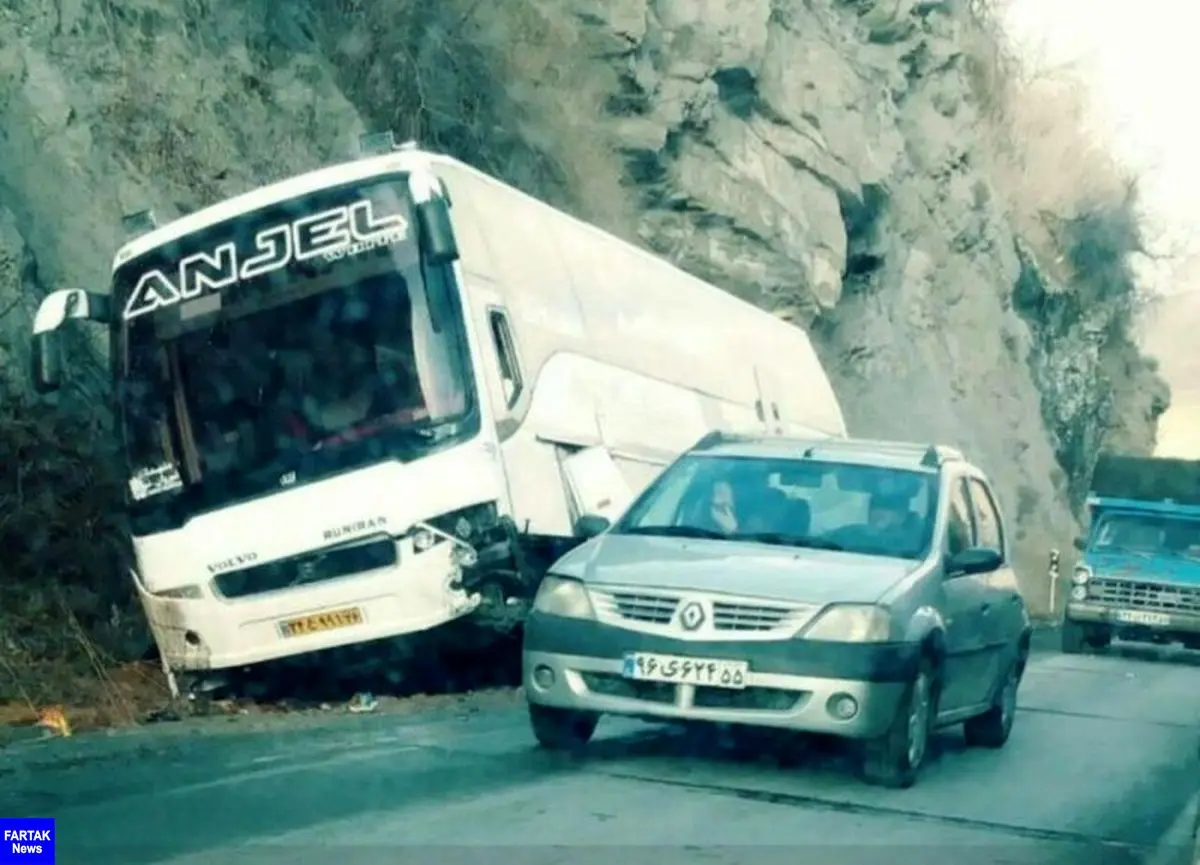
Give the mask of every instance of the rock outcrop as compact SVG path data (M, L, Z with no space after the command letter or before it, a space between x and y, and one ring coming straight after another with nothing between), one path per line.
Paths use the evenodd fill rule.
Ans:
M150 206L167 218L268 180L337 159L364 128L390 127L450 151L630 238L814 332L856 434L944 441L963 446L995 476L1031 581L1039 578L1044 546L1064 544L1077 528L1071 500L1085 487L1094 454L1115 429L1121 447L1150 448L1167 393L1130 340L1131 280L1118 284L1130 238L1109 238L1077 213L1064 216L1062 254L1070 259L1051 276L1019 236L983 154L986 132L969 46L986 35L960 2L927 0L515 0L511 3L335 0L260 3L255 0L127 0L14 0L0 9L0 330L6 366L21 358L33 306L49 287L104 285L123 213Z

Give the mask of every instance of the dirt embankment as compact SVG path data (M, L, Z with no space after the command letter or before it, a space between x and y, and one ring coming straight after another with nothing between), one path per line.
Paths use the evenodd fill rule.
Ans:
M1141 299L1128 260L1141 246L1134 183L1086 128L1079 91L1068 78L1031 76L1012 62L986 5L963 0L832 2L587 0L368 4L359 0L223 0L195 5L146 0L100 6L17 0L0 13L0 374L23 381L31 313L46 290L66 286L102 287L123 214L149 206L166 219L275 178L339 159L360 131L387 128L458 156L633 240L812 331L855 434L926 439L962 445L991 472L1010 516L1030 598L1045 606L1045 550L1068 544L1096 454L1103 445L1146 451L1168 398L1165 387L1135 345L1131 328ZM72 350L74 388L52 412L13 390L4 394L0 428L0 703L93 707L117 720L154 673L120 665L140 658L148 643L127 582L111 431L106 427L104 347L81 335Z

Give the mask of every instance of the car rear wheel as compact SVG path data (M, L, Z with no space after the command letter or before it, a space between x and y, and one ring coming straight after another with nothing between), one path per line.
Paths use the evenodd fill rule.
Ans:
M1010 667L995 696L992 707L985 713L967 720L964 724L964 732L966 741L969 746L998 749L1004 746L1010 736L1017 709L1017 694L1024 667L1024 658L1017 658Z
M878 738L864 743L862 748L860 772L864 780L875 785L901 789L913 786L927 756L936 716L938 685L935 667L929 659L923 659L899 706L895 717L887 732Z
M528 708L532 731L539 744L547 750L560 751L578 751L583 749L591 739L598 724L599 716L595 714L533 704L529 704Z

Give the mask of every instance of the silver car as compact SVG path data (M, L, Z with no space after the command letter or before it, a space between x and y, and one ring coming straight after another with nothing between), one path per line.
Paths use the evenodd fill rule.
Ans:
M582 749L604 714L827 734L856 740L862 774L870 782L899 788L914 784L933 729L962 722L970 744L999 749L1010 735L1031 636L1030 622L1011 565L1005 525L986 476L951 448L890 442L749 438L712 433L668 467L612 526L597 516L582 516L576 531L591 538L554 563L539 589L524 632L523 678L534 735L545 748Z

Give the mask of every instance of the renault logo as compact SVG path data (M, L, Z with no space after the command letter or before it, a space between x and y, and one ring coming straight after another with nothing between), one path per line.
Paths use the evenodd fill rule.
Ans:
M695 631L705 622L705 613L702 606L699 602L693 601L686 604L681 610L679 616L680 623L685 630L690 631Z

